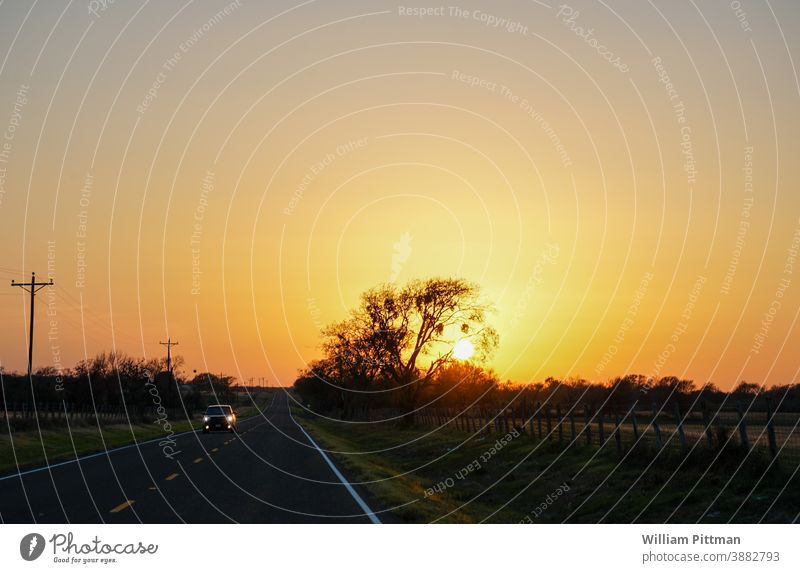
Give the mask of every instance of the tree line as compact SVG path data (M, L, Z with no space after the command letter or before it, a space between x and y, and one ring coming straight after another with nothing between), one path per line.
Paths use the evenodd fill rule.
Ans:
M152 390L154 385L161 403L168 408L182 407L193 409L204 407L210 394L221 402L231 401L235 382L233 377L205 372L195 373L190 377L181 371L182 358L174 357L172 373L167 371L165 360L160 358L147 359L114 352L105 352L79 362L72 368L57 370L51 366L36 370L30 378L24 373L0 371L2 390L0 394L0 409L11 409L16 404L35 404L66 403L81 406L91 404L109 406L131 405L149 408L153 403Z
M323 356L299 372L294 387L304 406L313 411L345 419L381 418L375 411L388 410L386 417L401 415L405 424L413 423L415 414L423 406L454 408L484 407L495 410L519 402L546 403L624 411L636 404L640 409L680 407L683 412L702 401L713 406L744 404L752 410L764 409L768 397L774 409L800 412L800 384L786 384L767 388L743 381L728 393L709 383L698 385L694 381L671 376L654 379L638 374L630 374L599 382L576 378L562 380L550 377L542 381L524 384L501 382L494 372L482 366L497 346L500 338L486 321L493 308L482 300L478 286L460 279L435 278L414 281L403 287L392 284L378 286L364 293L348 317L323 329L321 347ZM476 353L467 360L459 360L452 351L460 340L470 340Z

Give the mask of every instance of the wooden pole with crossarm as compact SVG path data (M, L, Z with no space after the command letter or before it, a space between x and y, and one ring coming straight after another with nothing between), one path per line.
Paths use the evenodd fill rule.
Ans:
M54 284L52 279L47 282L36 282L34 272L32 272L30 283L19 283L12 280L11 286L17 286L30 293L30 322L29 333L28 356L28 377L30 378L32 374L33 337L34 327L34 314L35 294L40 290L46 286L50 286Z
M171 353L171 347L180 344L177 342L172 342L170 337L167 342L159 342L159 344L167 347L167 370L170 375L172 374Z

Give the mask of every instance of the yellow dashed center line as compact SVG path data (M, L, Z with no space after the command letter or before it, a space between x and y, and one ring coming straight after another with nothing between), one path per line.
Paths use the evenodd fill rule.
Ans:
M174 473L172 474L171 474L165 478L165 481L171 481L180 475L178 473Z
M111 513L117 513L131 506L135 503L135 500L126 500L125 502L113 508L110 512Z
M203 458L201 456L200 458L197 458L192 462L196 464L203 462Z
M210 451L213 452L218 452L219 450L218 448L214 448Z
M149 485L148 490L153 491L157 491L158 488L155 486L150 486Z

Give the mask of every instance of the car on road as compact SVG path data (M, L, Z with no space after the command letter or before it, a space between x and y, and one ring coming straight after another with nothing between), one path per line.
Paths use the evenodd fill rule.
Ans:
M203 417L203 433L207 433L216 430L221 430L234 432L236 427L236 413L231 405L225 405L218 404L214 405L209 405Z

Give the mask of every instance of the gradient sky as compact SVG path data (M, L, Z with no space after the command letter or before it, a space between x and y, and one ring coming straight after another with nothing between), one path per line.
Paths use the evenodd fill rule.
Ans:
M798 169L800 5L795 2L464 2L457 5L374 1L98 2L3 2L0 9L0 279L54 276L57 286L37 296L35 366L70 365L87 355L111 348L149 357L164 354L157 342L172 337L188 369L222 371L288 385L305 362L319 355L319 327L344 317L362 291L379 283L440 275L476 280L497 310L491 319L502 339L491 365L503 379L525 381L576 375L599 381L631 371L651 376L672 374L729 388L739 380L771 384L796 382L800 300L800 199ZM7 285L0 294L0 364L8 370L25 369L28 299Z

